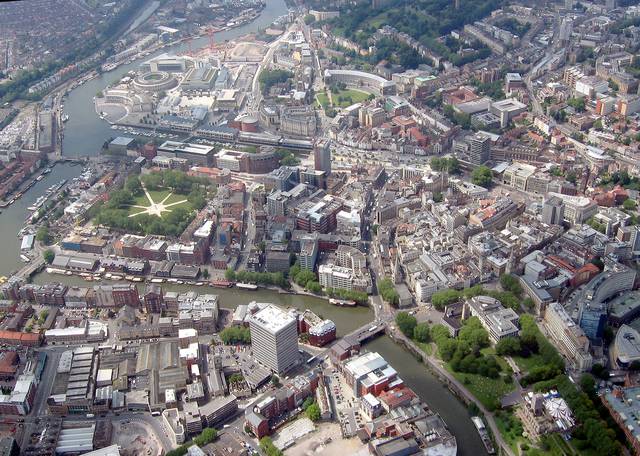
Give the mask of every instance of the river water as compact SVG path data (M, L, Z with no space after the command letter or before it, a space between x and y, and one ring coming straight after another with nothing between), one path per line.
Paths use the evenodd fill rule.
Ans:
M459 455L464 456L486 455L485 450L464 406L421 364L408 353L385 336L366 344L367 349L379 352L399 373L404 380L432 409L440 414L457 438ZM97 155L104 141L112 136L116 136L117 131L111 130L108 123L99 119L95 112L92 99L97 93L122 78L124 74L138 67L140 60L105 73L70 92L66 98L64 110L71 118L66 122L62 154L73 157ZM308 309L335 322L339 334L345 334L371 320L374 314L367 307L343 308L332 306L325 300L308 296L300 296L281 294L271 290L245 291L234 289L211 289L196 287L197 292L209 292L219 295L221 307L232 308L254 301L271 302L284 307L295 307L301 310ZM27 208L49 187L64 178L69 179L78 175L81 167L60 164L45 178L31 189L19 200L0 214L0 242L4 251L0 258L0 275L8 275L22 265L19 257L20 240L16 237L28 213ZM287 13L287 8L283 0L267 0L267 5L256 20L239 28L216 34L215 41L232 39L268 26L277 18ZM76 286L91 286L92 282L86 282L79 278L41 273L32 279L37 283L57 281ZM187 42L161 50L154 54L180 52L188 47ZM193 39L191 46L196 49L208 44L208 37ZM186 286L164 284L166 290L186 291L193 288Z

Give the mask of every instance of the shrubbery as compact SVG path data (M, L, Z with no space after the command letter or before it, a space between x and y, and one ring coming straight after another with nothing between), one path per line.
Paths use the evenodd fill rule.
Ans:
M399 303L399 295L395 288L393 283L390 279L386 278L380 281L379 281L377 285L379 293L386 302L396 307Z
M224 329L220 332L220 338L222 339L223 343L228 345L233 344L247 344L251 343L251 337L249 328L241 326L231 326Z

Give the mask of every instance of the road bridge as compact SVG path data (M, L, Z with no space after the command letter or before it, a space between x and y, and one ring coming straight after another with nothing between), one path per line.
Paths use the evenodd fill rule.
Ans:
M386 323L382 322L375 321L366 324L355 330L343 337L348 337L357 340L361 344L371 339L379 336L385 333L386 329Z

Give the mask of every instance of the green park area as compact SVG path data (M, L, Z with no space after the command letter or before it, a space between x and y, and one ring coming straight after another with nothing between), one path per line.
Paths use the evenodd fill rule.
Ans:
M207 199L215 195L215 189L208 180L191 176L179 171L167 170L165 171L149 173L142 176L133 175L128 177L123 187L110 192L106 202L94 208L91 213L94 223L132 233L178 236L184 231L194 218L197 212L205 206Z
M564 362L555 347L540 330L533 316L522 312L528 305L509 305L520 312L520 330L517 336L500 339L495 345L491 344L487 332L476 316L464 321L456 337L451 336L448 329L440 324L431 325L426 322L419 323L414 316L402 311L396 314L396 323L404 335L410 338L427 354L438 357L442 366L456 378L493 416L502 436L516 455L525 456L621 455L621 447L616 440L616 428L604 407L600 407L596 389L597 381L592 374L586 373L576 383L566 375ZM567 403L578 423L571 433L571 439L567 440L560 434L548 434L535 441L528 438L514 408L501 408L501 399L518 388L518 383L521 388L529 388L537 392L548 392L554 388ZM476 296L486 291L472 288L461 290L447 290L439 293L440 305L450 304L464 297ZM518 295L519 291L510 277L502 277L500 282L504 291L493 290L496 295L502 293L509 297ZM511 365L519 370L518 376L514 374ZM598 375L594 367L593 374Z
M327 108L336 107L343 108L365 101L372 96L368 93L355 89L338 88L334 87L328 92L320 92L316 94L316 100L319 106L326 110Z
M144 214L155 215L159 217L164 218L174 210L180 208L184 209L190 212L194 209L185 195L176 194L170 189L161 189L159 190L149 190L145 193L135 196L133 204L129 208L129 217L135 217Z

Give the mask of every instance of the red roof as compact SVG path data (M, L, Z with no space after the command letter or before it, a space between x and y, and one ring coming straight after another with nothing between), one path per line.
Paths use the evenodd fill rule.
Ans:
M387 391L382 392L378 397L379 400L383 402L387 405L389 409L393 409L404 403L412 400L417 395L409 388L404 386L393 390Z
M40 334L19 332L15 331L0 330L0 340L6 340L10 341L31 343L40 341Z

